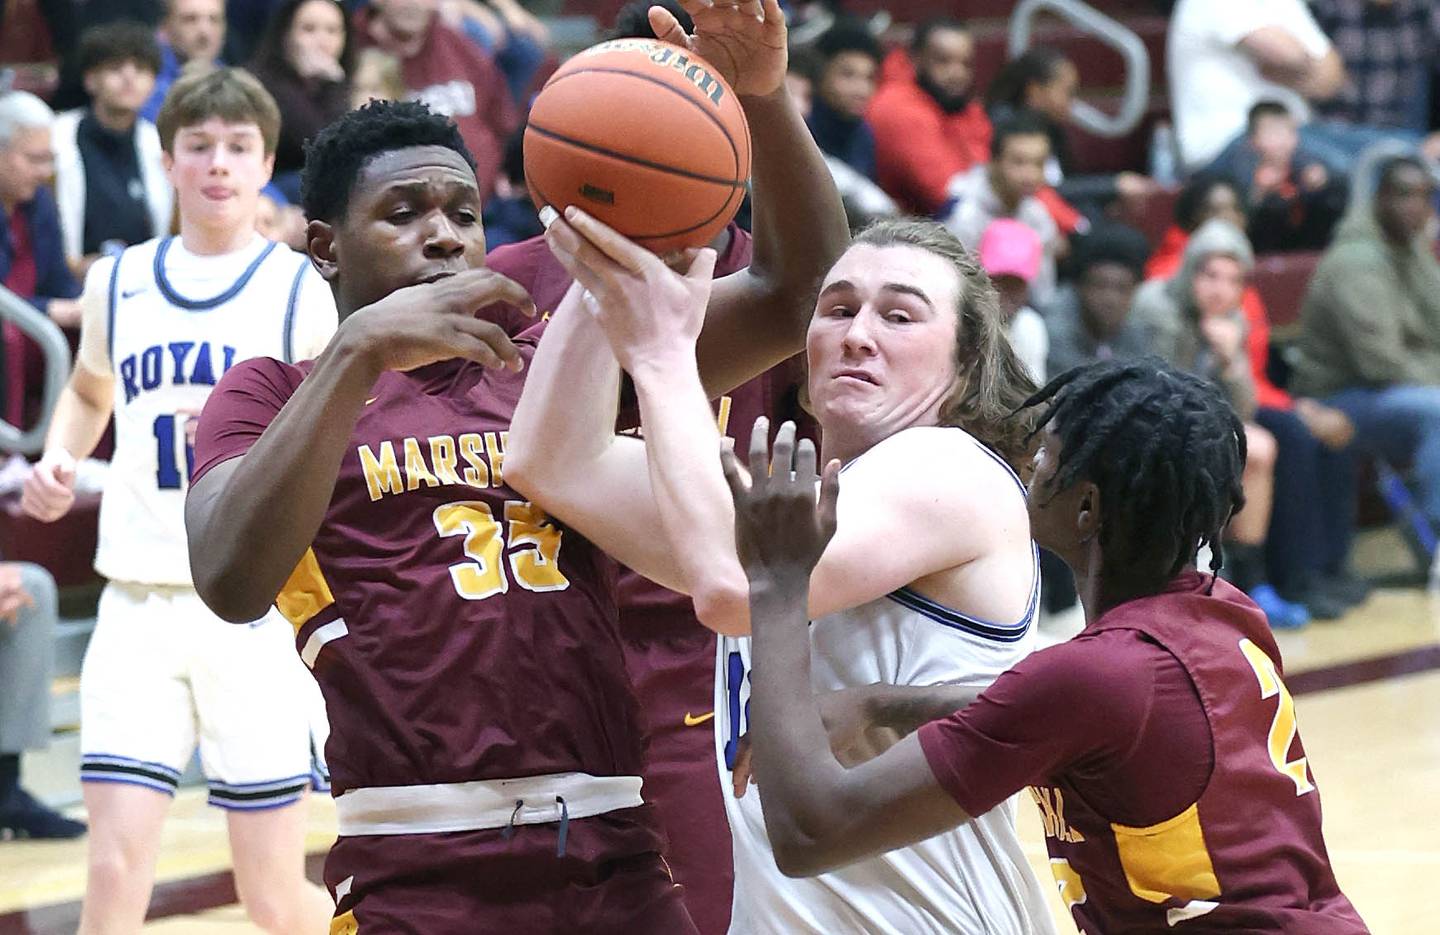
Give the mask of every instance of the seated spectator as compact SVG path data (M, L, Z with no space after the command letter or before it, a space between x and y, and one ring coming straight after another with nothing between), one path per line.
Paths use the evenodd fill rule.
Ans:
M986 228L997 218L1010 217L1027 224L1040 236L1045 251L1039 273L1032 285L1032 294L1041 304L1049 299L1055 288L1057 258L1065 246L1058 227L1037 195L1044 183L1044 166L1050 155L1049 137L1044 123L1034 114L1023 112L995 128L989 165L976 165L952 184L955 205L944 223L966 246L977 246Z
M50 705L55 633L58 620L56 586L49 573L37 565L0 561L0 840L10 837L37 839L70 839L85 834L86 825L63 816L39 802L20 785L20 754L48 746L51 734Z
M1191 234L1203 223L1214 218L1220 218L1242 229L1246 222L1241 192L1235 183L1223 177L1202 173L1194 176L1179 192L1175 205L1175 222L1163 235L1145 269L1146 278L1171 278L1182 265L1185 246Z
M1022 111L1034 112L1045 122L1051 141L1052 155L1046 166L1046 186L1039 194L1063 232L1068 235L1084 230L1083 218L1098 219L1107 205L1118 198L1135 199L1151 193L1157 186L1145 176L1134 172L1098 175L1077 175L1070 153L1067 131L1072 119L1071 109L1079 82L1079 71L1062 53L1046 47L1032 47L1006 64L990 83L985 96L985 105L992 124L998 124Z
M1431 76L1440 42L1440 25L1434 0L1309 0L1312 16L1331 39L1348 75L1337 95L1321 103L1318 110L1325 119L1360 126L1394 129L1422 135L1430 130Z
M1399 137L1418 145L1419 135L1400 129L1312 119L1312 107L1337 95L1346 82L1345 64L1303 0L1179 0L1170 21L1167 54L1170 89L1182 159L1188 171L1204 167L1233 147L1243 145L1246 114L1260 100L1275 100L1285 105L1301 124L1301 143L1321 156L1330 166L1347 173L1361 152L1378 142Z
M353 65L353 50L345 10L337 0L284 0L275 10L260 41L251 69L274 98L283 116L275 157L273 180L291 202L300 201L299 178L304 162L304 143L320 130L351 108L349 73Z
M1043 254L1043 246L1038 235L1029 227L1014 219L1002 218L990 223L979 242L978 259L997 290L1001 310L1007 323L1011 344L1038 386L1046 382L1046 361L1049 351L1049 340L1044 318L1029 305L1031 284L1039 272Z
M1400 155L1380 162L1373 198L1358 181L1350 209L1316 270L1302 307L1298 355L1291 382L1295 390L1342 410L1354 425L1356 447L1400 465L1410 463L1421 509L1433 527L1440 530L1440 262L1436 261L1430 226L1434 219L1435 180L1419 159Z
M493 60L470 40L438 19L435 0L378 0L359 12L356 25L360 39L397 56L409 96L454 119L476 162L476 175L482 198L489 198L502 160L505 142L518 125L520 119L503 77Z
M806 121L818 146L828 156L839 160L870 180L876 178L875 137L864 116L876 89L876 82L882 56L879 43L859 22L847 19L838 22L818 38L814 47L820 58L820 72L810 111Z
M94 28L82 38L78 55L90 106L58 115L53 126L56 195L64 253L78 279L99 256L169 232L174 193L164 170L160 140L154 124L139 116L139 110L151 93L160 64L160 52L151 30L141 24L120 22Z
M987 161L992 130L990 122L974 92L974 41L965 25L953 19L934 19L916 26L908 57L899 49L884 63L881 82L866 114L876 139L877 182L906 212L934 217L952 196L951 185L973 166Z
M50 138L55 115L43 101L28 92L14 91L0 95L0 284L28 301L62 327L77 328L80 320L79 285L64 257L55 198L45 186L55 167ZM15 426L29 426L38 418L39 389L43 380L43 357L38 346L9 322L4 322L0 344L0 416Z
M162 38L161 47L162 65L150 98L141 109L141 116L154 123L166 94L185 66L193 62L219 64L226 33L225 0L167 0L167 12L161 28Z
M406 92L398 58L378 48L371 47L358 50L355 56L355 63L351 76L351 110L360 107L372 100L401 100Z
M1148 282L1137 296L1136 313L1154 324L1157 352L1180 368L1211 378L1224 387L1257 448L1255 467L1247 472L1247 506L1233 525L1236 583L1253 595L1278 627L1301 625L1312 617L1331 619L1341 616L1351 604L1339 583L1333 588L1321 581L1334 540L1348 545L1355 479L1347 457L1332 451L1294 410L1258 406L1254 374L1246 347L1247 322L1241 307L1246 279L1254 262L1250 247L1239 228L1218 218L1201 225L1186 247L1184 264L1174 278ZM1334 410L1315 424L1337 430L1327 445L1341 450L1348 444L1348 423Z
M452 28L463 34L491 57L504 76L513 101L523 110L528 108L528 101L535 77L546 60L549 35L546 25L516 0L441 0L439 8L443 21ZM653 4L678 9L674 0L662 0ZM648 7L641 13L648 15Z
M1222 176L1232 181L1243 194L1247 217L1247 229L1254 249L1264 252L1322 249L1327 243L1345 205L1346 187L1341 167L1329 167L1321 154L1301 146L1298 121L1282 103L1263 99L1252 107L1247 118L1247 131L1242 145L1230 148L1206 173Z
M1074 263L1075 283L1060 288L1052 301L1042 307L1049 338L1048 374L1053 377L1072 368L1103 360L1134 358L1151 353L1152 340L1144 325L1130 314L1135 293L1142 279L1142 269L1150 246L1142 233L1121 224L1105 224L1096 226L1077 246Z

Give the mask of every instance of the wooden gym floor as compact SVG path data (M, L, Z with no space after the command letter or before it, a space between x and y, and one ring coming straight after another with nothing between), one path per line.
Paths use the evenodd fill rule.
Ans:
M1424 894L1440 873L1440 618L1440 602L1418 589L1381 590L1345 619L1279 635L1289 685L1297 698L1301 731L1323 799L1326 836L1339 881L1377 935L1418 935L1434 931L1433 911L1426 911ZM221 814L204 806L203 789L182 791L168 824L148 931L208 935L237 935L254 931L235 902ZM74 932L84 883L84 842L0 842L0 935ZM330 800L312 796L311 870L314 877L335 828ZM1037 812L1027 801L1021 807L1023 838L1037 873L1049 880ZM1063 932L1074 932L1057 899L1054 908Z

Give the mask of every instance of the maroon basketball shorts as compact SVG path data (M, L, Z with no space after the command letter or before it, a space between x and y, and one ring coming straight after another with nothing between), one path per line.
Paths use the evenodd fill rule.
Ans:
M661 841L643 807L567 821L562 855L559 823L516 825L509 828L437 833L345 836L338 839L325 862L325 884L338 903L332 934L413 933L417 935L475 935L479 933L554 935L693 935L696 931L661 853Z

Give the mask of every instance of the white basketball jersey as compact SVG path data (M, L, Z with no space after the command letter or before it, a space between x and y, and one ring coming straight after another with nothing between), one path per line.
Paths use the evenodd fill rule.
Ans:
M1015 830L1015 797L961 827L916 844L809 879L789 879L778 871L763 823L760 793L753 787L739 800L729 791L736 744L748 729L751 660L749 638L720 637L715 706L717 757L733 843L735 880L731 932L739 935L865 933L972 935L1043 935L1054 931L1041 888L1028 866ZM998 624L970 618L905 588L864 605L818 619L810 626L813 688L817 693L871 684L922 685L949 683L984 687L1034 649L1039 582L1037 553L1034 591L1024 616L1014 623Z
M315 333L324 326L324 301L329 301L328 331L335 330L333 298L306 256L257 237L248 248L221 256L199 256L186 252L177 237L152 240L129 248L117 257L104 285L107 308L108 359L114 378L115 449L102 500L96 570L109 579L151 585L192 586L184 521L184 497L193 464L193 450L187 442L186 421L197 419L213 387L229 368L248 358L267 356L289 361L315 353ZM102 285L96 275L87 279L87 291Z

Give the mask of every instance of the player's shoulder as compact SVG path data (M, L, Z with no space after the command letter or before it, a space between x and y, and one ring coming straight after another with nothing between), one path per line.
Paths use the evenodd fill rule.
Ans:
M528 288L541 273L558 264L542 236L536 236L528 239L500 246L489 252L486 257L485 265L492 270L514 280Z
M265 391L270 394L279 394L286 398L293 394L314 365L313 359L293 364L269 356L258 356L239 361L226 372L217 386L216 393Z
M1015 666L1015 670L1027 677L1027 681L1056 698L1068 699L1091 710L1104 709L1115 711L1148 704L1155 674L1173 659L1167 650L1137 631L1120 629L1098 630L1087 629L1069 640L1034 652Z
M954 472L963 470L968 485L990 481L1016 487L1019 479L1001 457L963 429L955 426L913 426L894 433L876 444L853 463L856 469L863 468L866 472L903 470L908 476L933 478L937 484L947 484L956 477Z

